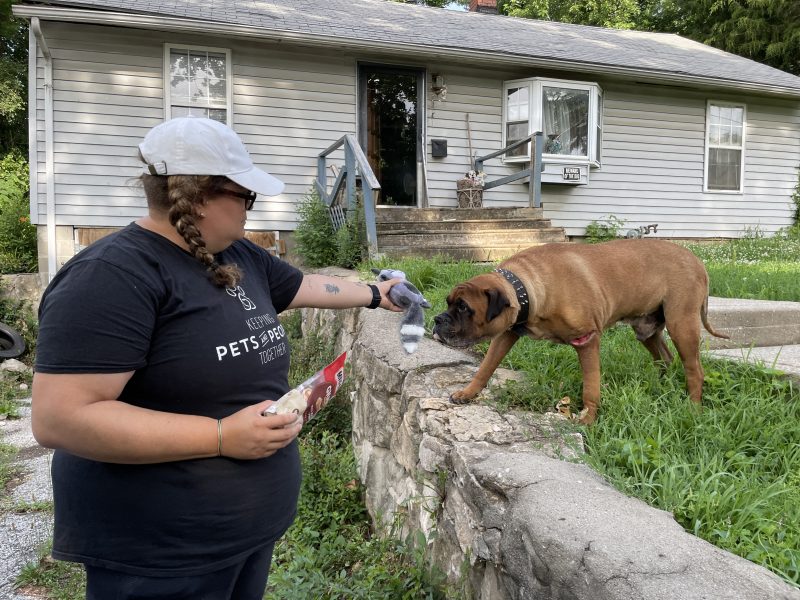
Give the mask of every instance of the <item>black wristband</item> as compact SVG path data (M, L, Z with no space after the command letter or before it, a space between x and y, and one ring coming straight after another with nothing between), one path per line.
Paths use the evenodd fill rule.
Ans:
M375 309L380 305L382 298L380 291L377 286L372 284L368 284L368 286L371 290L373 295L371 303L365 308L371 309Z

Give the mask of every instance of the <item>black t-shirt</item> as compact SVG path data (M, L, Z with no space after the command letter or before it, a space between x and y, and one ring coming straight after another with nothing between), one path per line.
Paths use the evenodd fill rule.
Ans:
M215 255L222 264L236 263L245 274L237 289L214 286L203 263L163 237L133 223L121 231L97 241L68 262L49 285L41 301L36 371L43 373L113 373L135 371L118 400L159 411L222 418L257 402L281 397L288 389L289 345L277 315L290 304L301 284L303 273L244 239ZM121 465L88 460L57 450L52 467L55 512L54 557L144 575L189 575L222 568L283 534L294 518L300 481L300 465L296 442L267 458L259 460L237 460L223 457L141 465Z

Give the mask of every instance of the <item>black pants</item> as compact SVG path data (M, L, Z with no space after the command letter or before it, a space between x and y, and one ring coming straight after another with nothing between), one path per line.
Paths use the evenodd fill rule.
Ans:
M224 569L203 575L174 577L154 577L131 575L99 567L86 566L87 581L86 592L86 600L262 600L266 587L274 543L261 548L241 561Z

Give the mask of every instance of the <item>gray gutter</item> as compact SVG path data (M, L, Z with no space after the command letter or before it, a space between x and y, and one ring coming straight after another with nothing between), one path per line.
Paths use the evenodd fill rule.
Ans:
M31 28L44 57L44 82L45 144L46 151L45 168L46 198L46 226L48 269L48 283L55 277L57 269L57 247L54 156L53 93L53 74L52 57L40 26L40 19L34 16L31 20ZM35 148L37 143L35 136L30 140L30 144ZM32 194L38 195L38 190L31 190ZM34 107L36 102L35 95L33 99Z
M748 91L788 97L800 97L800 89L735 81L728 79L681 74L652 70L646 70L587 62L561 60L485 51L395 42L383 42L367 40L352 40L334 36L268 29L257 27L158 15L138 14L47 6L13 5L13 15L24 18L38 17L46 20L117 26L152 30L200 32L231 37L293 43L314 46L375 51L416 53L441 59L478 61L494 64L535 67L562 70L576 70L587 73L617 76L661 83L708 86L735 91Z

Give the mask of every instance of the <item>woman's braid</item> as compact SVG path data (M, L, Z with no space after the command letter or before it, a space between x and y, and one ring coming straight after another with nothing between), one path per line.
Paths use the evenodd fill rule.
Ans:
M176 175L164 177L157 177L144 175L142 179L151 178L161 181L144 181L148 201L167 210L169 220L186 242L192 255L206 265L211 274L212 280L217 286L235 287L242 278L242 273L235 264L222 265L217 262L213 254L209 252L196 224L199 210L206 196L221 188L226 181L226 177L214 176ZM158 187L162 190L152 189Z

